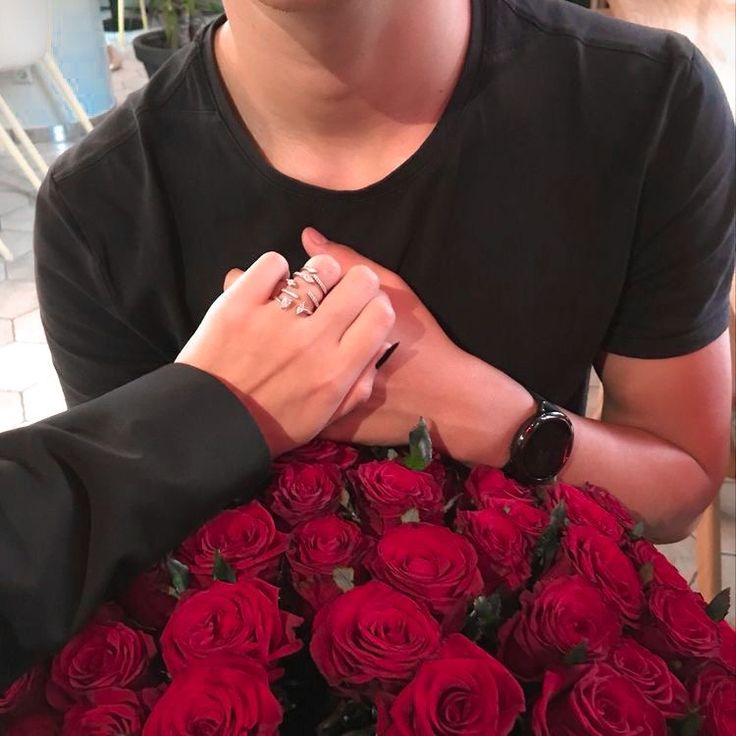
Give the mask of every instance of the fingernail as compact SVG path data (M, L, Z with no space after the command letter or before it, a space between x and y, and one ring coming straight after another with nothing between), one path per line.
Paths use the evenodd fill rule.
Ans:
M380 369L388 360L394 352L399 345L399 342L396 342L390 346L379 359L375 365L375 369Z
M321 233L312 227L307 227L304 232L305 236L309 239L310 243L316 246L323 246L328 242L326 237Z

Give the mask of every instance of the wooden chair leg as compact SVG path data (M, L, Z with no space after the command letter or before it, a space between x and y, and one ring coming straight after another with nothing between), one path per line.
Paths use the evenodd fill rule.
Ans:
M0 120L0 143L7 149L11 156L37 191L40 186L41 181L32 167L28 164L21 151L10 136L6 130L4 124Z
M43 58L43 63L49 74L76 116L79 121L87 132L92 131L93 126L83 107L61 72L52 54L48 51Z
M117 0L118 18L117 16L118 36L118 41L121 48L124 48L125 41L125 37L124 35L125 31L124 27L125 11L125 0Z
M147 31L149 27L147 13L146 4L145 0L139 0L140 13L141 15L143 30Z
M695 533L696 539L697 587L708 602L721 590L721 551L720 528L720 500L718 496L706 510L699 523Z
M48 170L48 166L38 150L26 133L20 122L2 96L0 94L0 120L4 117L9 123L11 128L32 161L43 176Z

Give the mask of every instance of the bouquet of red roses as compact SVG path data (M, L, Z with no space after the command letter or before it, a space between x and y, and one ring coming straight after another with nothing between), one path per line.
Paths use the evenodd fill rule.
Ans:
M531 734L535 736L722 736L736 732L736 632L723 621L728 608L728 590L707 604L643 535L643 529L607 491L590 485L580 488L562 484L527 489L491 467L468 469L434 455L424 423L411 432L408 450L357 448L319 440L279 460L267 487L254 500L225 510L200 528L166 559L137 578L120 600L106 605L49 663L30 671L0 695L0 731L9 736L144 736L314 734L321 736L498 736Z

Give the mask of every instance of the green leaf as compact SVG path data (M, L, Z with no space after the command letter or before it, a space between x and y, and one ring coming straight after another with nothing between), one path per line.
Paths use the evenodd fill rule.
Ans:
M357 700L341 700L330 715L318 725L316 732L318 736L368 736L375 733L376 711L372 706Z
M402 523L406 523L419 522L420 520L419 510L416 508L411 508L405 512L401 515L400 519Z
M561 536L567 521L565 504L561 500L554 508L550 514L550 520L548 526L541 534L536 547L536 555L541 568L540 572L547 570L552 563L559 549Z
M490 596L479 596L474 599L463 628L462 633L475 642L491 639L501 621L502 613L502 602L499 594L495 593Z
M347 509L351 507L351 498L349 492L344 486L341 490L339 497L339 502L342 507Z
M446 513L452 509L463 496L463 494L459 493L446 502L443 508L443 513Z
M236 575L233 569L222 556L218 548L215 552L213 571L213 580L234 583L236 582Z
M697 736L700 732L702 722L702 718L694 709L681 719L674 720L674 730L677 736Z
M166 562L167 570L170 576L172 587L178 597L189 587L189 568L184 564L172 557L169 557Z
M730 588L726 588L718 593L706 607L706 614L715 622L719 622L723 620L729 611L730 605Z
M333 580L339 589L343 592L347 592L355 587L354 578L355 570L351 567L338 567L333 568L332 576Z
M432 444L427 425L423 417L420 417L418 424L409 434L409 453L402 461L405 466L411 469L422 471L429 465L432 459Z
M399 457L399 453L394 449L393 448L389 448L386 452L386 459L389 460L395 460Z
M629 538L635 541L640 539L644 537L645 533L645 524L643 520L638 521L634 526L629 532Z
M569 651L565 656L563 660L564 663L571 666L585 663L588 658L588 649L586 640L582 640Z
M639 577L643 585L647 585L653 581L654 575L654 568L652 562L646 562L641 565L638 571L639 573Z

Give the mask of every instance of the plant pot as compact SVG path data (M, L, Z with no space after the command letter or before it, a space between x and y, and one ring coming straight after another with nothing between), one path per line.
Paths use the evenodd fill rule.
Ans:
M133 38L133 46L135 55L138 60L143 63L149 78L177 51L167 46L166 45L165 33L161 30L154 30L138 35Z

